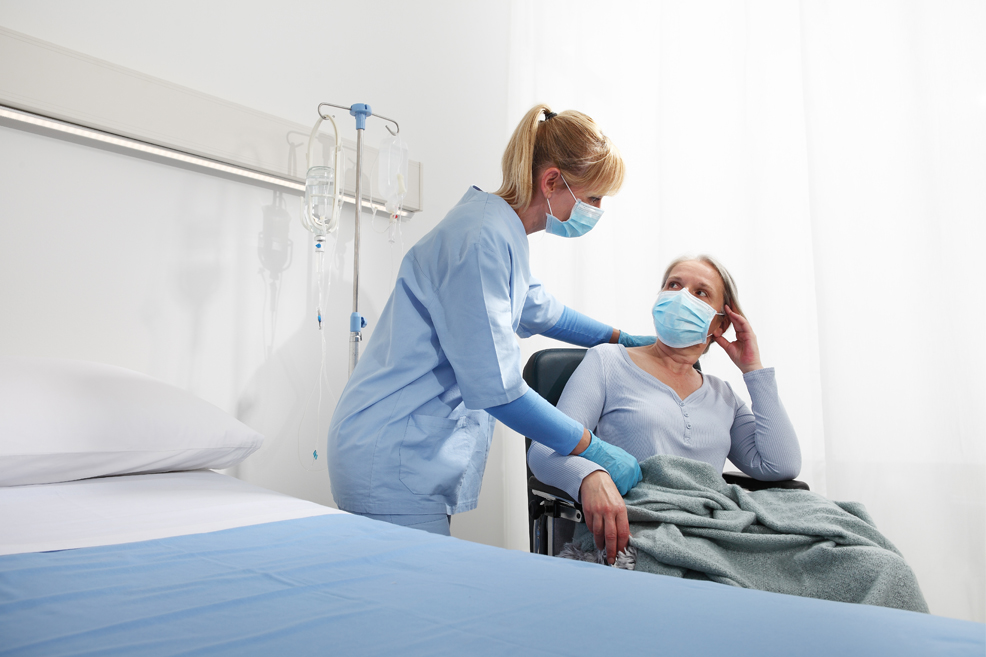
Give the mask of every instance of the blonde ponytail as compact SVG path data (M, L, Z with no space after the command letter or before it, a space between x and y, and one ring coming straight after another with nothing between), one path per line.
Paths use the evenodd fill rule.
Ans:
M601 131L591 118L577 111L569 110L554 115L547 104L537 104L527 112L515 130L507 146L502 159L503 182L496 194L508 202L517 212L526 209L533 201L535 180L546 167L555 166L560 170L570 185L586 187L590 196L608 196L616 193L622 185L625 169L623 161L616 147Z

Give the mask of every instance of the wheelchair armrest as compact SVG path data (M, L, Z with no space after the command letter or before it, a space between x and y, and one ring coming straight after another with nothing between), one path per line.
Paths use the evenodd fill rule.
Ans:
M579 522L583 520L582 505L576 501L565 491L543 483L531 475L528 483L531 491L535 497L542 500L539 504L542 508L541 513L546 513L556 518L560 517ZM536 512L532 516L536 517L541 514Z
M536 493L542 493L541 497L549 496L569 503L574 505L578 504L567 492L544 483L539 480L534 476L530 476L528 484L530 489Z
M722 476L726 483L738 485L746 490L755 491L773 488L789 489L810 490L808 484L799 480L765 481L758 480L739 472L724 472Z

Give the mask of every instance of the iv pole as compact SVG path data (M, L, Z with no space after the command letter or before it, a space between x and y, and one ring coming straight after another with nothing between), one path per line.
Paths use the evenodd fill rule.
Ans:
M360 228L362 207L362 168L363 134L367 117L375 116L394 125L397 131L392 130L389 125L384 127L395 137L400 131L397 121L378 114L374 115L370 106L363 103L354 104L348 107L329 103L321 103L318 107L318 114L324 119L328 118L322 111L323 106L333 107L349 111L356 119L357 142L355 207L354 256L353 297L353 311L350 317L350 342L349 375L351 376L359 360L359 346L362 339L361 329L366 327L366 320L358 311L359 297ZM337 171L336 176L336 185L343 184Z

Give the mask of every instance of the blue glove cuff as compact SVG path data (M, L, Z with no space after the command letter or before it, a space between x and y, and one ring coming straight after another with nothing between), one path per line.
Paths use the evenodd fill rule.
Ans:
M584 433L584 427L553 406L532 389L528 389L526 393L517 399L506 404L485 409L489 414L513 430L552 449L558 454L567 455L578 445Z
M634 457L623 449L602 440L592 434L590 444L579 456L600 465L607 470L621 495L625 495L631 489L643 478L638 461Z
M596 463L601 456L601 441L594 433L590 432L591 439L590 443L582 453L577 455L581 457Z
M655 343L657 337L653 336L636 336L628 334L621 330L618 340L618 343L626 347L634 347L647 346Z
M597 321L566 306L563 311L561 316L554 326L541 334L548 337L584 347L590 347L609 342L612 337L613 327Z

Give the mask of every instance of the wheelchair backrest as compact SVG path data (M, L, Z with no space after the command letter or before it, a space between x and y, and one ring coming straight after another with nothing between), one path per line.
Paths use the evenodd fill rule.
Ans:
M553 405L556 405L564 388L572 374L584 358L587 349L566 348L564 349L550 349L539 351L532 356L524 368L523 376L528 385Z

